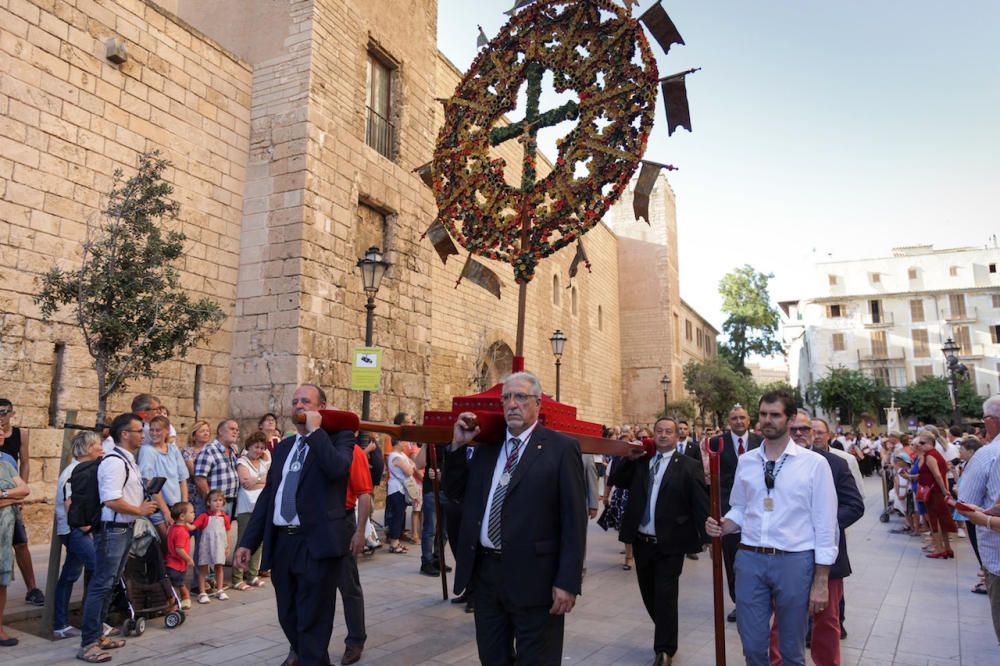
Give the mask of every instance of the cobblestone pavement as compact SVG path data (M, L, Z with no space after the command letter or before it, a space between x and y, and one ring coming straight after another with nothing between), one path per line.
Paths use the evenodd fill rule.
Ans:
M855 573L846 582L848 638L842 642L842 663L847 666L864 665L938 666L943 664L977 666L1000 664L1000 651L992 631L987 597L968 592L975 579L976 561L966 540L958 540L957 559L940 561L923 558L918 538L890 534L888 526L877 521L883 505L877 479L866 479L868 512L847 534ZM476 662L473 619L459 607L442 600L439 580L419 575L419 547L411 546L408 555L390 555L383 549L360 565L366 596L368 640L361 663L428 664L467 664ZM187 664L224 665L280 664L288 649L277 621L271 587L261 590L230 593L231 600L195 606L183 627L168 631L159 619L151 621L145 634L115 652L112 664ZM567 621L564 664L643 664L651 662L652 626L640 602L634 572L622 570L617 538L591 523L584 594ZM686 561L681 581L680 649L674 663L680 666L714 665L710 558L703 553L699 561ZM77 640L53 642L22 632L24 586L16 580L10 588L9 620L15 620L11 633L22 641L15 648L0 648L0 660L5 666L73 664ZM742 664L739 639L733 623L726 626L729 664ZM344 628L339 608L330 655L338 661L343 649ZM32 548L40 577L44 575L47 546Z

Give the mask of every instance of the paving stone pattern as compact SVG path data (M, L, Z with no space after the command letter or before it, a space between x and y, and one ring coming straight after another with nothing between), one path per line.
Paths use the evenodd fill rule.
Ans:
M923 666L1000 664L1000 649L993 635L987 597L968 592L975 579L976 561L967 540L957 540L957 559L942 561L923 558L918 539L889 533L890 526L878 522L882 499L876 479L866 480L868 512L848 533L854 572L846 584L848 638L842 642L842 663L846 666ZM383 550L360 564L365 591L368 639L362 663L428 664L468 664L476 662L473 620L459 607L442 601L439 581L418 574L420 548L411 546L407 555L391 555ZM231 600L194 607L185 625L169 632L159 620L151 621L146 633L114 653L112 664L153 664L160 666L188 664L223 665L279 664L288 650L277 621L271 587L261 590L230 593ZM652 626L640 602L634 572L622 571L617 538L591 523L584 594L568 619L563 663L594 665L645 664L651 662ZM681 583L680 651L673 662L679 666L708 666L714 664L710 558L703 554L699 561L686 561ZM0 661L7 666L75 663L76 640L51 642L14 630L21 642L17 648L0 648ZM743 663L736 625L726 623L728 664ZM10 588L8 616L23 613L24 584L16 580ZM344 627L339 609L330 654L337 662L343 650ZM36 567L44 572L44 562L36 558Z

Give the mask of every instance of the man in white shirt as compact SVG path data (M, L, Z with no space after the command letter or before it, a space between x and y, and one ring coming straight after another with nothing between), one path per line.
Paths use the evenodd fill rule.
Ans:
M108 612L114 586L124 569L133 535L133 524L137 516L148 516L157 510L157 503L145 499L140 475L135 460L143 435L143 422L139 416L129 413L116 416L110 427L110 436L116 444L111 453L105 455L97 469L99 497L102 506L100 523L94 527L95 569L88 585L82 613L81 644L77 657L85 661L107 661L111 658L104 650L122 647L125 641L101 636L103 621Z
M736 565L739 573L736 579L737 624L748 666L765 666L769 664L768 643L770 614L773 610L781 627L780 652L784 663L790 666L804 666L807 617L824 611L829 601L828 585L830 568L837 558L839 537L836 491L830 466L819 454L796 445L789 437L789 421L797 414L794 398L786 391L771 391L761 397L758 411L765 443L739 459L730 500L731 507L720 523L709 517L705 529L711 537L742 531Z

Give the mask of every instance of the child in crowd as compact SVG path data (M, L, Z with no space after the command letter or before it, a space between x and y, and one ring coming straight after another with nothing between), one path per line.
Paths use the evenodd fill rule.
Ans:
M913 508L907 501L909 495L910 481L905 477L905 473L909 470L911 463L909 455L901 450L894 459L895 470L892 502L893 508L904 516L905 527L892 531L900 533L909 533L913 531L912 516Z
M209 565L214 567L216 580L216 597L220 600L229 600L224 590L224 565L227 553L230 552L229 533L231 523L230 516L221 510L225 503L225 497L221 490L216 489L209 492L207 498L208 510L197 517L193 524L194 528L202 530L198 562L198 581L201 592L198 598L198 603L205 604L209 603L209 597L206 591L206 577Z
M191 538L190 531L194 529L192 524L195 519L193 504L182 501L172 505L170 512L174 523L168 531L166 565L168 577L181 598L181 608L187 610L191 608L190 592L185 583L188 567L194 568L195 564L191 556Z

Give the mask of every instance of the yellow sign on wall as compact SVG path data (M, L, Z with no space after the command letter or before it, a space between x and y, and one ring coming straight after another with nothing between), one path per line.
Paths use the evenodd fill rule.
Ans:
M353 347L351 354L352 361L351 372L351 390L374 391L380 390L382 349L373 347Z

